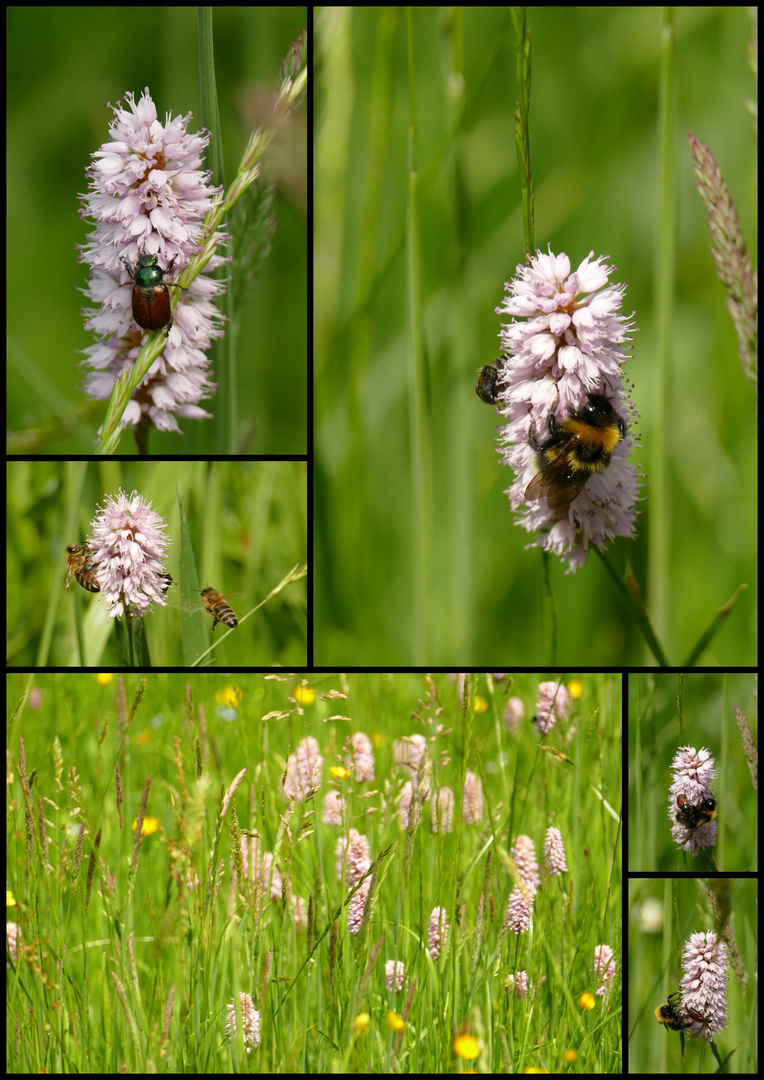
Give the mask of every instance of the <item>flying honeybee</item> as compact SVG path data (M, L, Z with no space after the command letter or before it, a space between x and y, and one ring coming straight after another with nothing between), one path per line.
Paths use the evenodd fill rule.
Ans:
M238 627L238 619L223 595L210 587L206 587L201 592L202 603L205 610L213 616L213 634L218 621L232 629Z
M100 586L94 573L95 567L92 561L93 553L88 544L69 544L67 548L67 564L66 585L68 589L72 575L79 584L88 591L95 593L100 592Z

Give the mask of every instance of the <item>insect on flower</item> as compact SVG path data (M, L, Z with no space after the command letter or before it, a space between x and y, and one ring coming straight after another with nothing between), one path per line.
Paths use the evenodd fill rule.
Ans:
M67 564L66 585L68 589L72 576L86 590L95 593L100 592L100 586L94 574L95 566L92 561L93 553L90 547L86 544L69 544L67 548Z

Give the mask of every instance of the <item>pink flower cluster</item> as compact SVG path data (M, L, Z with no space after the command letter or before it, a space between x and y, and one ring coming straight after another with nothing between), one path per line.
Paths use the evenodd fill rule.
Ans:
M444 786L438 790L437 798L431 801L431 814L432 828L434 833L442 832L449 833L453 831L453 826L455 803L454 793L450 787Z
M260 1013L255 1007L251 995L241 992L239 996L243 1035L243 1042L247 1053L258 1046L260 1041ZM227 1007L226 1030L230 1044L237 1040L237 1028L235 1004L231 1002Z
M263 889L267 889L270 881L270 895L272 899L280 899L282 895L282 880L278 867L273 865L273 854L269 852L259 852L258 838L251 838L249 846L246 837L241 837L241 843L242 859L246 876L252 880L257 880L259 875L259 882Z
M369 881L367 880L360 887L353 896L348 907L348 926L351 933L356 936L360 930L369 893Z
M350 738L351 749L346 758L346 768L355 771L355 778L358 783L366 780L374 781L374 755L372 745L367 735L361 732L356 732Z
M449 926L446 909L442 907L435 907L432 912L429 922L428 931L428 945L430 953L435 961L438 960L442 949L445 949L449 931Z
M594 951L594 972L595 976L599 981L596 991L596 995L604 995L606 990L615 978L616 968L615 962L613 958L613 949L606 945L597 945Z
M385 975L386 989L389 991L393 989L393 983L396 991L401 991L404 985L405 969L405 964L401 961L388 960L385 965Z
M465 777L463 793L463 819L466 824L476 824L481 820L483 812L483 797L478 777L475 773L468 771Z
M291 801L302 801L309 793L320 785L323 762L317 741L313 736L308 736L299 743L296 752L288 757L283 786L284 793Z
M355 829L350 828L347 838L343 837L338 839L335 848L336 866L338 880L343 881L343 870L346 882L352 885L357 884L370 867L371 863L368 838L360 833Z

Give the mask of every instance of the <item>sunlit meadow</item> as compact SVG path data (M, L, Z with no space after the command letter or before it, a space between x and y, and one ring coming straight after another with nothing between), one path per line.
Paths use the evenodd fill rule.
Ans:
M233 683L211 674L119 678L76 675L9 676L7 735L7 1072L453 1072L544 1071L617 1072L621 1070L621 678L609 675L582 676L401 674L242 675Z

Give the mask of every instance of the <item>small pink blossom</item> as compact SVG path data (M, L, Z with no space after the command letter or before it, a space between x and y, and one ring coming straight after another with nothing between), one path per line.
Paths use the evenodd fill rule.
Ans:
M332 826L337 826L342 824L342 818L345 805L345 801L342 795L334 789L330 789L323 797L323 812L322 819L325 824Z
M355 829L351 827L347 837L340 837L335 846L336 867L338 880L343 881L343 872L346 881L350 884L357 884L370 867L371 863L368 838L360 833Z
M517 971L517 980L515 982L514 973L510 973L506 978L504 983L505 987L511 995L517 998L523 998L527 997L529 985L529 979L526 970Z
M533 896L528 886L521 882L514 886L507 903L504 923L516 936L529 930L533 908Z
M6 935L8 950L14 962L17 962L17 951L18 943L22 935L20 927L14 922L6 922Z
M598 983L596 990L596 995L604 995L608 985L615 979L616 967L615 962L613 959L613 949L606 945L597 945L594 950L594 973Z
M286 774L284 780L283 789L288 798L294 801L302 801L308 793L320 785L323 762L317 740L311 735L299 742L296 753L288 756Z
M388 960L385 965L385 975L386 989L389 991L393 989L393 980L395 983L395 991L401 991L404 985L405 969L405 964L401 961Z
M247 1053L258 1046L260 1041L260 1013L254 1006L254 1002L249 994L240 993L239 997L243 1034L243 1042ZM232 1001L227 1006L226 1032L230 1043L237 1041L237 1026L235 1005Z
M351 933L356 937L360 930L369 893L369 881L367 880L360 886L354 894L348 906L348 926Z
M393 748L393 755L396 763L411 776L415 776L423 759L427 757L427 742L424 736L418 733L394 741Z
M442 907L434 907L430 917L428 929L428 945L430 953L434 960L438 960L442 949L445 949L448 937L449 930L449 926L446 909Z
M566 862L565 849L560 830L551 826L547 831L544 846L544 858L546 871L549 876L559 876L568 869Z
M358 783L366 780L374 781L374 755L372 745L367 735L358 731L351 736L351 751L346 758L346 767L351 770L355 769L355 778Z
M483 797L478 777L475 773L468 771L465 778L463 794L463 818L466 824L476 824L481 820L483 812Z
M534 843L528 835L520 834L517 838L510 852L511 856L515 862L520 879L530 890L532 895L538 890L540 883L540 878Z
M449 786L443 786L438 790L437 799L431 800L431 817L433 832L449 833L453 831L453 827L455 803L455 794Z
M570 709L571 701L567 690L561 682L547 681L539 684L536 711L533 720L539 732L546 735L556 724L558 720L562 720L566 718Z

